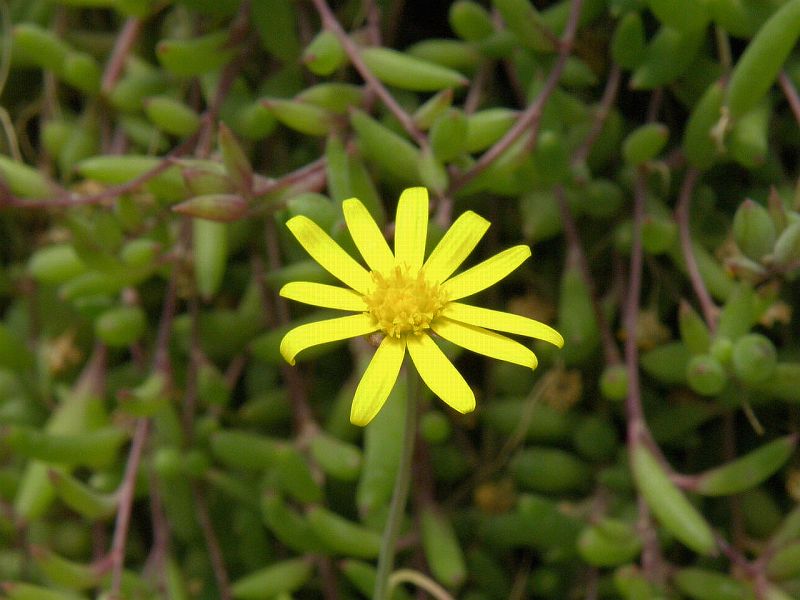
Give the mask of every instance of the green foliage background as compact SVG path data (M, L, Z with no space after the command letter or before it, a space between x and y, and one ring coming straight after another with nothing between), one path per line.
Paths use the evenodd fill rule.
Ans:
M0 536L0 594L9 599L140 598L370 598L376 558L402 440L404 387L401 381L377 419L363 431L347 422L353 390L373 350L363 339L308 351L295 369L282 362L277 347L286 330L321 313L285 304L275 293L288 280L331 281L288 235L283 224L292 215L307 214L352 252L339 203L357 195L390 236L396 198L405 186L426 185L433 196L431 243L468 207L494 223L472 261L524 240L533 247L534 258L480 302L554 324L567 340L563 351L536 345L541 366L534 372L445 348L479 396L476 413L459 416L431 396L421 409L412 494L397 563L441 585L440 598L765 598L800 598L800 482L796 453L800 368L795 308L800 250L798 162L800 0L597 0L458 2L427 6L396 1L172 0L11 0L0 5ZM395 591L396 599L417 593L409 583Z

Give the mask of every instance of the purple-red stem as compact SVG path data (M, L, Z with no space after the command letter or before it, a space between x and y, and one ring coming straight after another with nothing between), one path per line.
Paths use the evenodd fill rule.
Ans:
M125 551L130 522L135 489L136 476L143 450L149 431L149 418L139 418L137 422L122 482L118 490L119 500L119 507L116 515L113 538L109 555L111 563L111 578L110 595L114 598L119 597L125 558Z
M418 129L410 115L406 113L386 88L371 71L363 61L358 48L338 21L325 0L312 0L312 1L322 20L324 27L336 36L354 68L357 70L368 86L378 97L401 124L404 129L415 141L419 147L425 149L428 145L428 141L424 134Z
M681 250L685 261L690 282L699 302L702 314L707 325L712 334L716 331L718 310L706 287L699 270L694 254L690 231L690 209L691 199L699 174L695 168L691 167L687 170L681 189L675 212L675 218L678 224Z
M596 288L580 238L575 221L564 194L563 187L559 185L554 189L568 246L568 254L574 257L582 277L589 291L591 302L601 335L605 362L610 365L622 364L622 357L615 341L609 324L598 298Z
M493 146L483 154L471 168L453 181L448 194L455 193L485 170L528 130L531 134L530 144L534 146L538 133L539 125L544 107L558 84L572 49L578 25L582 3L582 0L572 0L569 17L564 34L559 43L559 52L558 57L540 93L536 98L520 116L512 128ZM317 2L322 0L313 0Z
M791 80L784 70L779 74L779 83L784 94L798 124L800 124L800 96L797 91Z

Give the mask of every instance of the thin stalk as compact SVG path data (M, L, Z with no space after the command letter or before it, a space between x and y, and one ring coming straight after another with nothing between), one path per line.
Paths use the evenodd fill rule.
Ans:
M406 360L407 396L405 425L402 452L397 474L387 522L383 534L378 562L373 600L387 600L390 591L389 578L393 570L397 538L404 514L411 481L413 452L416 432L416 413L421 384L420 378L411 362Z

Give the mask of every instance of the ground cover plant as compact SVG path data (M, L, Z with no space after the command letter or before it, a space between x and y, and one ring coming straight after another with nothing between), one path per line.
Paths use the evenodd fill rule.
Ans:
M800 477L797 451L800 393L800 342L794 313L800 264L800 53L800 0L462 0L438 4L380 0L9 0L0 6L0 595L13 600L135 599L454 598L788 599L800 597Z

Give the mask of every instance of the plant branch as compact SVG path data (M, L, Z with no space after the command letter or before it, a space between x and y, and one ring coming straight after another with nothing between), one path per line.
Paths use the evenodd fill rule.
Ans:
M110 57L106 64L102 77L101 89L101 93L106 96L111 93L123 70L128 56L141 31L143 23L141 19L136 17L131 17L126 20L120 32L116 37L113 49Z
M229 579L222 551L209 514L209 510L204 491L196 483L192 488L197 518L203 534L211 563L212 568L221 600L229 600L233 598L230 586Z
M452 182L449 194L454 194L485 170L528 130L531 134L531 148L535 145L542 113L545 105L554 91L560 79L573 46L580 15L582 0L572 0L569 17L564 34L559 44L559 54L554 66L548 76L543 88L537 97L520 116L512 128L493 146L482 155L475 164ZM313 0L317 2L322 0Z
M386 600L390 599L391 589L390 576L393 570L397 539L404 514L412 477L412 466L416 433L416 421L421 384L421 380L410 360L406 360L406 375L408 379L405 420L402 450L386 524L382 537L376 577L376 582L372 598L376 600Z
M312 1L322 20L323 26L334 34L337 38L352 64L364 80L369 88L373 91L400 123L404 129L419 146L424 149L428 146L427 138L415 125L411 116L407 113L403 109L386 88L371 71L363 61L358 48L338 21L325 0L312 0Z
M713 334L716 330L718 310L706 287L699 270L694 254L690 231L690 215L689 217L691 199L699 174L695 168L690 167L684 178L675 212L675 218L678 224L681 250L683 255L691 284L698 299L703 316L709 329Z
M785 71L781 71L779 78L779 82L780 86L796 120L800 125L800 95Z
M582 244L575 220L564 195L564 191L562 185L556 185L555 193L568 246L568 254L574 257L582 277L589 291L591 302L601 335L605 362L609 365L622 364L622 357L614 339L610 326L598 298L596 288Z
M621 70L617 64L613 64L608 76L605 87L598 106L595 112L595 118L589 133L579 148L574 152L571 165L575 166L585 162L591 149L601 133L611 109L613 103L617 96L619 89L621 77Z
M137 422L122 482L117 493L119 498L119 507L116 517L111 549L109 554L111 563L111 581L110 596L117 599L120 595L122 576L125 559L125 549L127 542L135 491L136 478L143 450L149 431L149 418L139 418Z
M628 376L628 393L626 404L628 452L632 452L636 445L644 442L654 444L645 420L642 406L637 339L638 316L640 304L643 258L643 252L641 234L645 211L645 174L641 166L636 174L634 185L634 198L633 227L629 279L627 294L623 317L626 331L625 350L626 367ZM637 530L643 540L642 565L652 581L659 582L663 579L662 559L658 540L654 533L649 508L640 494L638 500L638 511Z
M646 430L642 405L639 375L637 338L638 318L641 289L643 254L641 235L644 216L645 195L646 197L644 174L640 168L635 178L632 242L627 296L623 316L626 333L625 346L625 360L628 377L628 393L626 404L629 449L641 442L641 437Z

